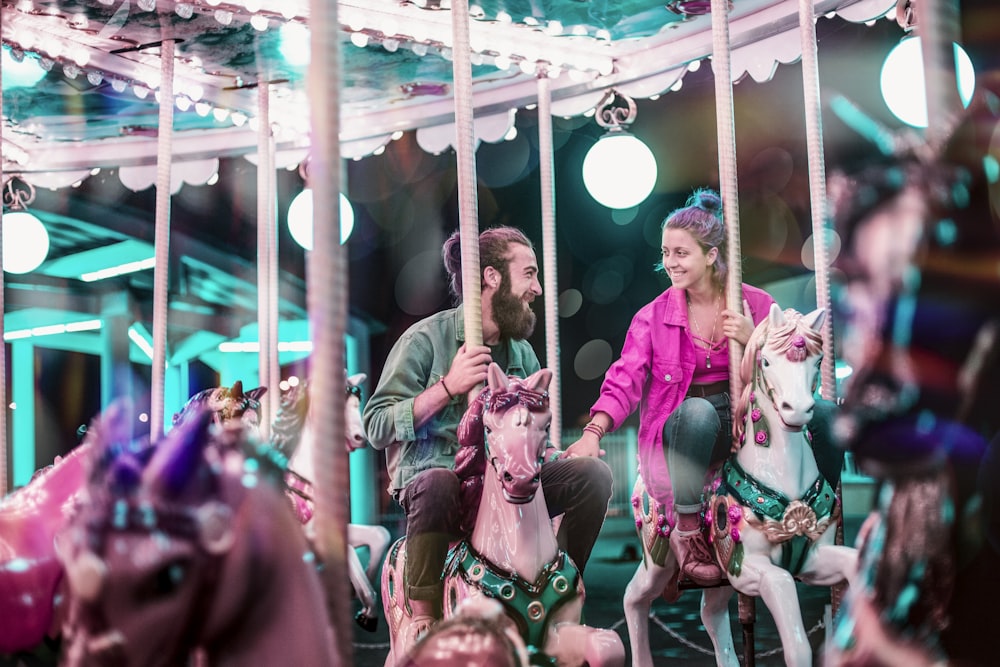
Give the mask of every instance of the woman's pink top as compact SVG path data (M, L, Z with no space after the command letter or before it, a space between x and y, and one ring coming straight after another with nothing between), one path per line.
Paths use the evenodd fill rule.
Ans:
M688 317L684 291L670 287L641 309L632 320L619 358L606 372L599 398L590 410L591 416L599 411L607 413L613 421L612 430L617 428L639 407L638 449L639 453L639 468L649 496L669 507L673 505L672 490L663 449L662 429L667 418L683 400L692 380L698 353L704 363L704 349L695 347L688 333ZM765 318L774 299L761 289L744 284L742 289L755 325ZM724 356L722 369L728 378L728 356ZM712 371L716 370L717 355L712 356Z

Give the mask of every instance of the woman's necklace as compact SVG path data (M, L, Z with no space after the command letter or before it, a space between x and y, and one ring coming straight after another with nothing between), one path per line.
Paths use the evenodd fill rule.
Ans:
M690 296L686 295L689 322L694 328L694 335L699 339L708 343L706 350L706 368L711 370L711 354L714 347L714 342L717 324L719 318L720 306L721 301L717 298L715 301L716 307L711 334L710 338L706 339L702 334L697 320L692 313Z

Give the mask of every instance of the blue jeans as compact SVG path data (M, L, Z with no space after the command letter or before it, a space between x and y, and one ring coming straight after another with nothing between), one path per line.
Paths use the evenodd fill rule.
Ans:
M703 397L688 397L669 416L663 428L663 438L667 463L673 489L675 506L678 513L688 514L700 511L702 491L708 469L724 461L729 455L732 445L732 418L729 393L721 393ZM813 452L820 472L836 489L843 463L844 451L833 441L832 424L836 407L832 402L820 399L816 403L809 429L813 436Z
M408 597L418 600L439 600L443 594L441 576L450 543L468 536L459 534L459 479L451 469L433 468L417 474L399 495L399 501L407 516L405 578ZM557 542L583 573L604 521L612 491L612 473L610 467L601 459L586 457L550 461L541 468L541 484L550 517L564 514L557 535Z

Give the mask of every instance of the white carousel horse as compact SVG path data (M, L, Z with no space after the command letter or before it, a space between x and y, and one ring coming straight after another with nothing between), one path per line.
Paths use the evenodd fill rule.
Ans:
M307 383L302 383L285 393L272 427L272 443L290 458L286 478L295 513L304 525L308 537L312 540L312 521L313 509L311 480L315 479L314 461L315 439L308 420L310 401ZM362 607L356 616L357 623L366 630L373 631L377 628L379 601L373 586L374 577L391 540L390 532L384 526L356 524L347 525L348 566L351 583ZM360 373L346 377L346 399L344 407L345 445L348 452L365 447L367 440L361 417L361 387L367 375ZM369 556L367 567L363 566L357 552L361 548L367 548Z
M734 413L734 432L741 447L726 462L707 494L706 522L717 557L732 587L744 594L761 597L775 620L787 665L811 665L813 655L802 620L794 580L828 587L848 580L856 570L857 550L833 544L841 508L839 499L818 470L805 427L812 417L822 348L819 330L826 313L819 309L805 315L773 305L767 318L757 326L746 348L741 368L744 391ZM677 563L672 554L655 553L666 548L669 525L659 509L641 517L646 526L643 542L644 559L627 588L624 603L635 667L652 666L648 635L648 617L651 600L664 591L676 593ZM732 588L704 588L700 615L715 647L717 664L738 666L727 609ZM743 445L744 433L752 442Z
M91 459L88 483L80 509L60 535L57 546L71 592L60 664L73 667L118 665L129 667L185 664L197 647L209 664L239 666L284 664L323 667L334 664L335 656L321 583L314 566L306 557L308 548L302 529L289 510L283 479L285 456L254 438L246 425L234 420L213 426L211 414L203 409L183 419L153 448L135 448L129 438L130 412L112 406L87 433Z
M519 632L531 654L561 667L587 665L594 667L624 665L624 646L616 632L580 625L585 593L580 572L558 547L539 483L551 416L546 392L553 373L544 368L524 380L506 377L497 364L490 364L487 387L470 406L459 428L460 447L490 463L483 477L478 512L470 537L452 547L444 573L444 619L454 616L464 600L485 596L501 601L505 610L504 623ZM403 537L391 547L382 571L382 598L390 633L390 651L386 661L387 667L407 664L409 647L403 645L411 621L404 584L405 541Z

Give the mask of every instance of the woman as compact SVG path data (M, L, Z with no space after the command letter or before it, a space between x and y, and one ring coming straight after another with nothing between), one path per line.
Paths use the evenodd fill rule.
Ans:
M672 526L669 543L684 575L701 586L719 582L723 576L700 530L701 495L707 470L730 455L732 439L729 387L728 340L733 339L745 346L755 327L766 316L774 299L763 290L744 284L742 288L744 314L725 308L724 289L727 274L725 229L721 215L721 199L713 190L696 190L683 207L672 212L662 224L662 263L656 267L668 274L673 285L639 311L629 327L620 358L607 370L598 400L590 410L591 418L580 439L567 449L566 456L599 456L601 436L619 427L639 406L640 410L639 444L640 473L651 497L676 511L676 524Z

